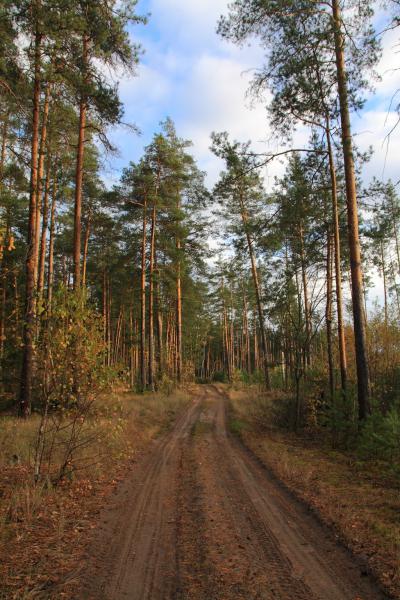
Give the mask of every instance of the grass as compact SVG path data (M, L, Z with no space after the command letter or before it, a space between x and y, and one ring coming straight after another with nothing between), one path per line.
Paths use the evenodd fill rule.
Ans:
M40 419L36 414L26 421L10 416L0 416L0 564L0 599L17 600L24 598L69 598L65 581L71 581L91 529L95 527L96 516L119 481L124 477L132 459L144 451L150 441L170 428L178 413L188 401L189 395L183 391L177 391L172 394L149 394L139 395L122 391L102 395L93 406L92 412L80 433L87 442L77 448L69 476L55 488L46 476L35 486L33 475L34 451ZM63 456L64 430L56 440L48 473L56 473Z
M280 401L279 394L272 394L262 397L256 389L230 390L230 430L239 435L243 441L275 474L295 495L312 507L322 520L334 529L345 544L368 561L369 567L381 582L396 598L400 598L400 522L398 518L400 503L398 480L391 476L390 466L358 459L350 453L331 449L328 440L322 435L299 436L273 426L276 403Z

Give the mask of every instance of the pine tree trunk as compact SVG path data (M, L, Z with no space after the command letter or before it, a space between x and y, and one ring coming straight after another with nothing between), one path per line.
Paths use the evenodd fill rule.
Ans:
M178 239L176 244L178 252L177 278L176 281L176 364L177 380L180 384L182 377L182 303L181 280L181 262L179 254L180 254L181 244L180 240Z
M227 313L226 308L225 301L223 301L223 337L225 344L225 349L226 367L227 371L228 381L232 380L231 362L230 353L230 348L228 330L228 326Z
M304 362L306 367L310 367L311 363L310 351L311 333L311 319L308 292L308 281L305 256L303 226L300 222L299 232L300 246L300 255L302 275L303 292L304 310L305 322L306 338L304 352Z
M0 358L3 362L4 355L6 336L6 299L7 291L6 293L7 283L7 268L3 266L1 276L1 299L0 322ZM1 364L2 379L3 381L3 364Z
M156 305L157 316L156 329L157 345L158 361L158 367L159 377L161 378L163 374L164 366L163 338L163 318L161 308L160 281L159 282L160 274L158 269L155 288L156 298L155 297Z
M86 223L84 241L83 255L82 272L82 287L85 287L86 283L87 264L88 248L91 229L92 210L90 206L89 210Z
M141 378L141 387L142 391L145 391L147 383L146 378L146 246L147 230L147 202L145 198L143 205L142 236L141 263L141 325L140 348Z
M341 386L343 395L346 395L347 379L347 357L344 328L343 311L342 286L341 261L340 234L337 189L337 185L336 170L335 166L331 140L331 133L329 120L327 118L327 124L326 131L328 150L329 164L331 183L332 207L332 212L334 231L334 255L335 271L336 293L337 317L338 338L339 350L339 356L341 379Z
M42 299L44 286L45 272L46 247L46 243L48 224L48 206L50 186L50 157L48 157L45 180L45 186L43 198L42 223L42 227L40 243L38 278L38 295L39 301Z
M34 367L34 343L36 312L35 248L38 234L36 214L37 210L38 170L39 126L40 96L41 41L42 37L39 31L39 26L37 21L35 37L35 56L32 125L31 154L30 181L29 218L28 227L28 242L26 266L25 314L23 336L23 353L19 399L21 416L26 418L31 413L33 371Z
M382 278L383 282L384 300L384 308L385 324L386 329L388 325L388 306L387 285L386 268L384 248L383 242L384 241L380 240L381 265Z
M5 160L6 160L6 148L8 136L9 118L10 117L9 112L7 112L4 119L3 123L2 132L2 139L0 157L0 186L2 186L3 180Z
M155 242L156 220L156 207L154 204L152 211L151 225L150 248L149 279L149 384L151 391L155 391L154 345L154 274L155 252Z
M39 150L38 163L36 213L36 229L37 233L35 245L35 281L38 281L39 258L40 246L41 242L40 233L41 209L44 169L47 140L47 129L50 106L51 83L49 82L46 87L42 118L41 132ZM46 184L47 182L47 176L46 178Z
M108 272L107 281L107 316L106 314L107 322L107 364L110 368L111 364L111 359L112 337L111 317L112 311L112 299L110 278L110 274Z
M54 278L54 252L55 230L55 224L57 200L57 166L55 172L53 183L52 196L52 200L50 220L49 246L48 267L48 278L47 301L48 306L47 307L48 315L51 315Z
M342 141L346 186L348 230L351 268L353 313L356 356L358 395L359 419L365 419L370 412L370 403L369 398L370 392L366 332L363 303L363 280L361 262L361 254L359 236L358 213L353 151L348 100L347 79L344 56L344 39L342 31L342 24L340 11L339 0L332 0L332 4L335 44L336 63L341 121Z
M87 109L87 99L83 93L80 100L79 115L79 127L76 165L75 184L74 228L73 256L74 268L74 290L80 289L81 281L81 233L82 193L84 158L84 152ZM88 37L84 33L82 48L82 58L83 68L87 70L88 56Z
M252 276L254 285L257 305L260 331L263 356L263 366L266 388L269 389L270 385L267 350L267 344L264 319L258 274L252 240L248 228L248 219L243 197L241 196L240 200L241 208L241 215L246 235L247 242L251 263Z
M329 228L328 227L327 236L327 248L326 271L326 309L325 313L327 337L327 345L328 367L329 383L330 399L333 400L334 396L334 368L333 359L332 336L332 236Z

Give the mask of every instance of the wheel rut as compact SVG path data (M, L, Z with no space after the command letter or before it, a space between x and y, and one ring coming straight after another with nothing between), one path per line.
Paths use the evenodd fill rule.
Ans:
M291 498L249 451L226 432L226 396L214 386L198 386L191 405L177 421L172 431L158 441L121 486L112 505L105 512L89 549L87 562L82 567L79 597L86 600L369 600L385 599L385 595L365 576L347 551L337 545L331 533L323 528L304 507Z

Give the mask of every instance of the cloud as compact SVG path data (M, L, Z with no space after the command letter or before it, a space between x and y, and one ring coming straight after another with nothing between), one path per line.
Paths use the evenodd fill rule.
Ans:
M142 44L146 51L136 79L121 78L120 85L121 96L126 108L126 120L137 124L144 131L141 137L135 137L120 129L111 136L121 149L121 157L114 162L119 167L139 158L145 145L149 143L160 122L168 115L175 121L179 135L193 141L192 151L202 169L207 171L209 186L214 183L223 164L209 150L211 132L227 130L232 137L241 141L253 140L253 149L259 152L270 152L279 150L277 142L272 140L264 105L258 104L251 108L246 96L253 69L263 63L263 52L256 43L251 47L239 48L220 39L216 33L216 25L220 15L227 12L228 0L140 0L137 12L152 13L148 26L132 29L132 36ZM389 151L385 145L385 137L397 119L393 111L389 114L390 99L396 89L398 55L395 51L397 32L389 32L383 39L383 54L378 69L383 78L376 85L376 94L369 98L365 109L360 116L353 115L352 120L357 143L363 150L372 144L377 152L365 169L366 181L373 176L396 177L396 158L400 150L399 136L395 134L390 140ZM266 170L266 182L271 187L275 175L281 175L284 169L283 161L275 161ZM307 143L308 131L301 127L295 137L295 145L301 147Z

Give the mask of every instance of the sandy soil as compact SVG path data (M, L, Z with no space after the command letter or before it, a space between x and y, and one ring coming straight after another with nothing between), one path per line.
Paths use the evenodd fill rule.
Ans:
M320 525L309 512L286 492L251 453L226 432L226 396L215 386L199 386L188 409L181 415L172 431L154 443L147 456L135 465L130 476L120 487L111 506L102 514L99 525L82 566L80 580L73 599L92 600L369 600L386 598L346 550L338 546L331 532Z

